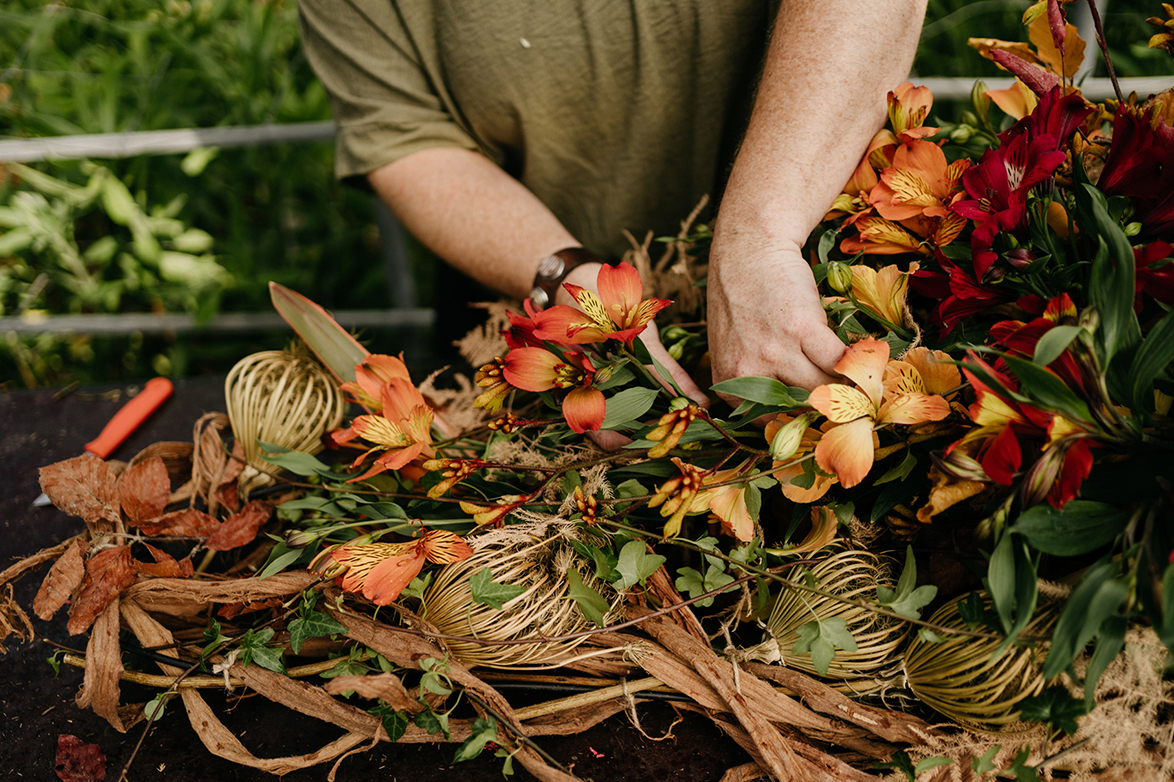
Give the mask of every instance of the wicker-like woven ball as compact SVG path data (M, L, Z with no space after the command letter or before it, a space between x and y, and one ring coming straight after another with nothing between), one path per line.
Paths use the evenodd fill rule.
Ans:
M422 597L424 618L444 634L498 641L561 636L596 627L569 596L568 569L575 568L585 585L600 593L614 610L619 597L611 586L594 575L594 565L572 549L570 531L549 531L543 534L520 532L512 534L509 528L493 534L480 547L473 539L474 553L464 560L444 566ZM520 669L557 667L576 657L576 649L586 638L563 641L489 646L470 641L445 641L453 656L471 666ZM495 583L525 587L525 591L506 602L500 610L473 601L470 579L488 566Z
M238 362L227 375L225 387L227 411L236 441L242 445L248 466L239 478L242 493L269 481L283 469L260 458L260 441L288 449L314 454L322 449L321 437L328 430L340 426L346 405L337 385L317 361L302 351L265 351L250 355Z
M777 599L767 626L777 640L784 664L812 674L818 674L809 653L795 654L791 651L799 637L799 628L815 619L843 618L858 647L855 652L838 649L824 676L830 679L858 683L857 691L874 689L871 680L899 662L902 645L910 632L908 623L826 596L785 587ZM819 589L835 596L875 603L878 585L894 588L897 580L894 562L889 558L861 550L845 550L833 554L809 569Z
M920 700L938 712L972 729L991 731L1018 721L1020 714L1018 704L1025 698L1038 694L1046 684L1040 671L1048 648L1047 643L1012 645L998 656L993 656L1002 642L1000 637L980 638L939 632L945 641L933 643L917 638L910 643L905 655L904 670L909 687ZM1021 635L1025 638L1050 636L1058 614L1054 602L1045 602L1039 607ZM946 628L968 629L968 625L959 613L958 606L967 596L963 595L942 606L928 621ZM992 605L989 596L980 592L986 607Z

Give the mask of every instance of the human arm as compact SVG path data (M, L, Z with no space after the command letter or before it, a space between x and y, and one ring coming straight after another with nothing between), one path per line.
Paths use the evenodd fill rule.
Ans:
M770 376L807 389L830 381L845 347L826 324L826 316L801 248L853 171L886 113L886 94L906 78L911 68L927 0L782 0L752 115L740 148L715 223L708 282L708 319L714 382L745 375Z
M581 245L530 191L482 155L455 147L437 147L418 151L377 169L367 178L408 230L438 255L468 275L511 296L523 298L529 294L540 260L558 250ZM667 367L688 395L701 401L705 396L662 346L653 327L640 336L651 353ZM586 264L573 269L566 281L594 291L599 264ZM575 304L568 292L560 288L554 301L559 304Z

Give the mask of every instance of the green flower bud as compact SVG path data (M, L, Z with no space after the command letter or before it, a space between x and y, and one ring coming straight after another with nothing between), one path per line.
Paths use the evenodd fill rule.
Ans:
M1138 235L1141 231L1143 225L1139 222L1129 222L1124 228L1124 232L1128 238Z
M949 134L949 137L952 142L959 143L966 143L972 136L974 132L970 126L966 125L959 125L952 130Z
M784 461L794 456L799 449L803 436L818 414L813 412L809 412L796 418L779 429L776 433L771 443L770 450L772 458L776 461Z
M850 268L847 264L837 261L833 261L828 264L827 280L829 285L836 291L843 294L847 294L852 289L852 274Z
M688 397L675 397L670 403L669 406L670 411L679 411L689 406L693 402Z
M672 344L667 347L667 352L674 360L679 361L681 360L684 354L684 341L680 341Z

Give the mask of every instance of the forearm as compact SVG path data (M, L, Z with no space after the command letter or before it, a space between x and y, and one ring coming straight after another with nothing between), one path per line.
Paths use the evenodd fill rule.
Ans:
M765 246L782 250L802 245L850 176L876 130L882 126L886 111L886 93L906 79L913 61L927 0L783 0L756 98L753 114L730 177L715 227L719 234L750 232Z
M440 147L414 153L372 172L368 180L409 231L439 256L475 279L518 299L529 294L539 261L551 253L580 244L532 193L482 155L465 149Z

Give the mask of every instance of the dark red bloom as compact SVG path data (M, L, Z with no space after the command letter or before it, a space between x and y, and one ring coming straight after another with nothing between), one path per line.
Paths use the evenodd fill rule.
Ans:
M1033 137L1028 133L1020 133L1010 138L1007 143L997 149L988 150L977 165L972 166L963 174L962 182L970 198L956 203L951 207L956 213L975 221L976 227L971 237L972 257L975 277L982 281L997 256L991 249L998 234L1017 231L1025 225L1027 197L1032 187L1051 177L1056 169L1066 158L1066 153L1058 149L1055 137L1047 133Z
M535 311L531 300L527 298L522 302L526 315L522 316L511 312L507 312L511 327L502 332L509 349L524 347L545 347L544 341L534 334L541 324L540 320L542 313Z
M1137 293L1136 307L1139 311L1142 305L1141 296L1143 292L1155 299L1166 304L1174 304L1174 259L1164 264L1153 266L1158 262L1169 258L1174 251L1174 247L1164 241L1156 241L1134 249L1136 272L1135 282Z
M1152 108L1140 108L1126 105L1119 108L1114 120L1112 141L1097 185L1105 194L1129 197L1134 207L1136 219L1142 224L1141 239L1168 236L1174 229L1174 129L1167 125L1163 117L1155 116Z
M977 280L971 273L956 264L935 248L935 256L945 273L919 269L911 275L910 286L919 294L940 300L932 316L942 330L942 336L947 336L962 319L989 309L994 306L1013 300L1014 295L1010 290L994 285L985 285Z

